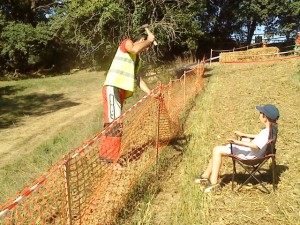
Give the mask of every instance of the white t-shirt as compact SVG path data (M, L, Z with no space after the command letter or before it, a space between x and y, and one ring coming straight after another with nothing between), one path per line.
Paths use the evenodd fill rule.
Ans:
M242 158L246 158L249 159L257 157L263 157L267 148L267 145L269 137L269 128L266 128L261 131L260 132L252 141L259 149L259 150L252 149L248 147L236 145L232 144L233 150L233 154L238 156ZM230 145L226 145L229 146L230 149Z

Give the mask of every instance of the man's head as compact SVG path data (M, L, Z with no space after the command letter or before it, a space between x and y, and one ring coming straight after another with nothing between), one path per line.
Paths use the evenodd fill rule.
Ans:
M256 106L256 108L259 112L263 114L271 121L277 122L276 121L279 117L279 111L277 107L271 104L265 104L267 105L260 106Z
M136 36L136 39L135 37L134 42L141 42L147 40L148 35L145 33L141 33L140 35Z
M133 42L136 43L140 43L146 41L148 37L148 35L149 34L143 33L139 35L138 38ZM152 46L150 45L146 48L142 50L145 51L150 50L148 49Z

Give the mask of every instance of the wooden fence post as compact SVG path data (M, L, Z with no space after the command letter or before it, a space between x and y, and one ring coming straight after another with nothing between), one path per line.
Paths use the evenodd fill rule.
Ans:
M184 71L184 76L183 74L184 78L183 76L184 82L184 107L186 104L186 71Z
M159 158L159 142L160 132L159 134L160 126L160 119L161 109L161 105L163 100L160 98L159 97L159 102L157 114L157 119L156 136L156 177L158 176L158 172ZM159 92L160 94L162 89L162 85L160 82L159 87L160 85Z
M72 212L71 195L70 178L70 158L68 157L67 161L64 168L65 168L65 185L66 189L67 205L67 209L68 223L66 224L70 225L73 225L72 218Z

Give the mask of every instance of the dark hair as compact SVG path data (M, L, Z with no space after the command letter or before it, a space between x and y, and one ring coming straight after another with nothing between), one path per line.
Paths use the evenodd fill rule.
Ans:
M138 35L136 39L134 39L134 41L138 41L138 40L142 39L146 40L148 37L149 36L145 33L140 33L142 34Z

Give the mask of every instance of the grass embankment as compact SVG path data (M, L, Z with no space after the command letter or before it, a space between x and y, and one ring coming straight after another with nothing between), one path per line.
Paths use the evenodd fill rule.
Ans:
M222 65L218 64L207 66L206 75L209 79L205 93L196 99L196 105L192 111L185 125L185 135L189 138L187 143L183 146L184 150L182 161L176 160L172 171L165 172L162 180L151 185L148 191L140 201L131 206L136 211L130 215L130 221L122 221L122 224L253 224L300 224L300 180L299 176L300 170L300 135L299 131L300 125L300 64L299 60L282 62L258 64L232 65ZM277 172L279 176L278 188L275 193L267 194L263 193L256 188L248 189L243 189L239 192L231 192L231 181L232 167L231 159L224 159L221 171L221 177L224 187L218 193L203 194L199 185L193 184L193 178L204 170L214 146L226 144L226 138L235 138L232 131L239 130L249 133L257 133L263 128L259 120L255 106L268 103L274 104L278 106L281 115L279 121L279 133L277 145ZM271 184L267 182L267 187L272 188Z
M6 81L0 82L0 97L1 113L0 122L1 126L0 133L0 181L1 185L0 194L0 203L11 197L18 191L30 183L59 160L66 153L79 146L102 128L102 113L99 106L101 105L101 84L103 81L102 73L94 72L81 71L75 74L39 79L33 79L14 81Z
M0 81L0 185L0 204L12 197L24 187L28 185L42 173L52 166L66 154L75 148L79 147L93 136L102 130L103 126L103 119L102 98L101 91L105 76L103 71L97 72L79 71L74 74L45 78L14 81ZM133 97L127 100L124 109L125 110L131 106L145 94L139 88ZM151 89L158 83L158 79L167 83L170 78L170 74L166 76L152 77L147 82Z

